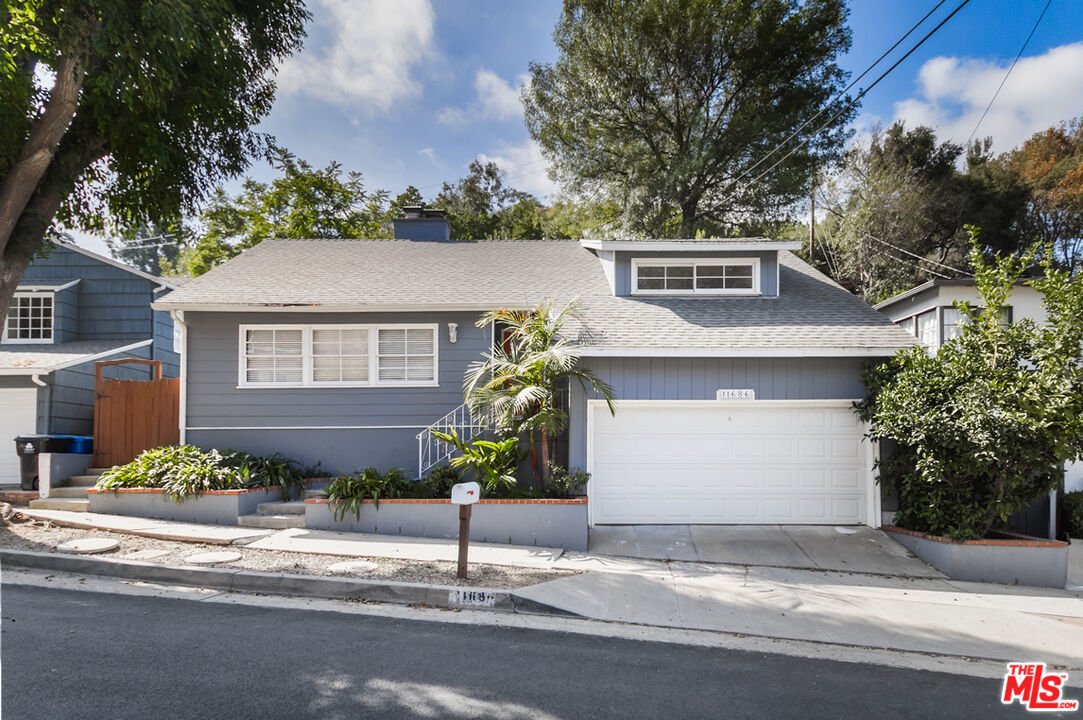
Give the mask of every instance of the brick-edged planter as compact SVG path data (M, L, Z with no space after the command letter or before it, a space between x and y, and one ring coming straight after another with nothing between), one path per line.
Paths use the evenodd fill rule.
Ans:
M588 535L587 502L585 498L564 499L480 500L472 510L470 537L472 541L563 548L571 550L586 550ZM376 504L366 500L362 505L359 519L348 511L342 520L336 522L329 500L320 498L306 500L305 515L307 528L446 539L455 539L458 534L458 508L445 499L385 499Z
M88 488L87 493L91 512L188 522L237 525L239 516L257 513L259 503L282 501L281 489L276 486L268 489L260 488L233 490L207 491L197 496L190 496L179 502L169 496L164 490L156 488L129 488L107 489ZM313 487L326 487L327 481L313 481Z
M953 579L961 580L1060 588L1064 588L1067 580L1068 550L1067 543L1022 536L1006 539L986 539L957 542L947 538L884 525L881 529L920 558Z

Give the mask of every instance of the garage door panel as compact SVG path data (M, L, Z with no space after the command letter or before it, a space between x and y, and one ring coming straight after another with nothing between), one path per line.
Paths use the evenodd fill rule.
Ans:
M20 462L15 450L14 438L19 435L36 433L37 403L37 392L33 389L0 389L0 483L8 484L17 483L20 475L19 466Z
M655 407L647 403L619 407L615 417L599 411L593 417L591 502L593 522L602 524L667 523L862 523L865 503L862 427L850 407L768 406L726 407L714 404Z

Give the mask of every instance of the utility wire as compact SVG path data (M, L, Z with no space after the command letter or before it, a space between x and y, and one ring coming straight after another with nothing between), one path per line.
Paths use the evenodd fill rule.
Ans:
M967 145L971 142L979 127L986 117L988 113L1015 67L1024 52L1045 15L1051 4L1052 0L1047 0L1046 4L1023 44L999 85L968 138Z
M736 180L739 181L748 175L791 141L803 130L827 111L829 107L839 100L870 72L946 2L946 0L939 0L935 6L929 11L887 50L870 65L844 89L814 115L807 120L785 139L753 165L742 173Z
M905 260L874 246L868 248L875 253L916 270L938 276L943 279L950 279L948 276L936 271Z
M811 133L809 137L797 145L765 171L752 180L752 184L757 183L783 162L807 144L820 132L827 127L857 102L911 55L955 15L971 1L963 0L953 11L942 20L913 47L879 76L867 87L862 90L825 123ZM738 181L745 176L742 175L733 182Z
M932 264L938 266L947 270L971 277L975 277L973 274L955 267L918 255L903 248L866 233L867 238L900 252L910 256L920 261Z

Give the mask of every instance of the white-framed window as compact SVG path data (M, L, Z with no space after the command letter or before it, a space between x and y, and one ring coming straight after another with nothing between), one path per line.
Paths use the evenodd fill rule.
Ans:
M759 275L760 263L758 258L730 258L694 259L672 258L633 258L632 263L632 295L757 295L760 291Z
M44 344L53 342L54 320L54 295L50 292L16 292L13 297L4 324L2 338L4 343Z
M438 362L438 324L352 324L348 325L240 325L239 387L365 387L388 386L436 386Z
M894 323L916 337L924 344L930 347L937 347L939 343L938 333L937 312L935 307L897 321Z
M962 334L962 327L967 321L967 317L959 310L954 307L942 307L943 343ZM1005 327L1011 323L1011 310L1009 306L1001 309L999 324ZM984 308L978 308L979 315L984 312Z

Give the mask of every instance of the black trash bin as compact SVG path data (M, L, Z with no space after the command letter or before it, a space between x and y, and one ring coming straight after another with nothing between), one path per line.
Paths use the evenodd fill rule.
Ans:
M22 490L38 490L38 479L39 475L38 458L41 453L60 453L67 452L72 442L70 437L43 435L24 435L15 437L16 451L20 458L20 486Z

